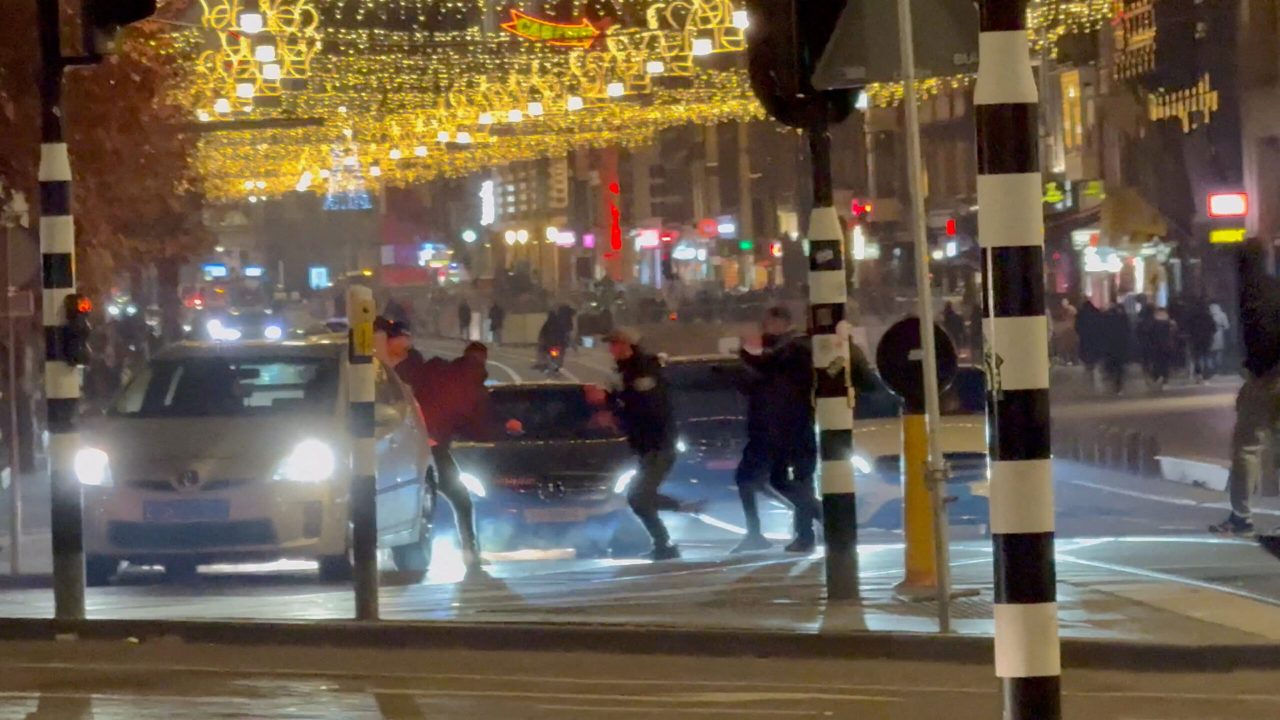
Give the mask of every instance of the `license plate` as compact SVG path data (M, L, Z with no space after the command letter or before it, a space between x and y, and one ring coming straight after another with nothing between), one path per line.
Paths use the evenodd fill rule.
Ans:
M200 500L144 501L143 510L144 520L150 522L191 522L227 520L230 513L229 501L225 499L201 499Z
M544 509L529 509L524 511L525 522L536 523L563 523L582 522L586 520L588 516L587 511L582 508L548 508Z

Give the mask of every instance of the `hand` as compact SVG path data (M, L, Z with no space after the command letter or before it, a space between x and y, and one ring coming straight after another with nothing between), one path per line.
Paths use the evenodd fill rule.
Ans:
M763 351L763 340L761 336L757 335L745 335L740 337L740 348L741 350L754 355L760 355Z

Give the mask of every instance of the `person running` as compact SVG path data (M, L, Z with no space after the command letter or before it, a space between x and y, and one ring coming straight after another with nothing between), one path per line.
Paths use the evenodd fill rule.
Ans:
M473 405L456 399L460 395L470 397L463 389L471 390L475 384L458 381L469 376L459 372L458 367L439 357L427 359L415 348L408 326L403 323L380 317L375 320L375 355L410 387L420 407L430 436L432 457L436 465L438 488L453 508L465 565L470 569L478 568L482 561L476 530L473 501L469 492L461 481L459 468L451 453L451 441L456 431L478 411Z
M787 552L810 553L816 545L815 524L820 514L814 486L817 452L814 424L812 351L805 338L797 337L793 330L791 312L784 307L776 306L767 310L762 321L762 348L759 355L740 349L740 357L747 368L742 387L748 399L748 441L735 475L736 482L745 517L746 537L730 552L737 553L765 550L773 546L762 532L757 496L764 488L764 481L792 505L795 537L785 548Z
M606 394L601 388L588 387L588 398L593 404L609 406L619 420L629 443L639 460L638 471L629 488L628 499L630 506L652 538L652 549L648 557L655 561L679 559L680 553L659 515L659 511L700 512L702 503L683 504L659 491L676 460L675 440L676 428L672 405L661 363L656 356L644 351L639 345L639 334L620 328L605 337L620 375L621 385L617 390Z

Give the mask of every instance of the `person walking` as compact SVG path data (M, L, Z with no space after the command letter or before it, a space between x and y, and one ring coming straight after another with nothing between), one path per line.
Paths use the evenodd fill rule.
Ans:
M1274 454L1277 443L1277 423L1280 418L1280 321L1280 281L1266 272L1265 254L1258 240L1250 240L1242 247L1238 262L1241 336L1244 354L1244 382L1236 398L1236 420L1231 442L1231 464L1227 481L1231 512L1225 520L1208 528L1215 534L1253 536L1255 529L1251 514L1251 496L1260 491L1265 497L1280 494L1280 485L1274 464Z
M1210 305L1210 312L1214 323L1215 329L1210 348L1210 362L1215 373L1221 370L1226 343L1226 334L1231 326L1229 318L1219 303L1213 301Z
M1196 298L1187 305L1185 314L1186 332L1193 363L1192 369L1196 382L1202 383L1212 376L1214 372L1211 355L1214 339L1217 329L1216 323L1207 301L1202 298Z
M465 340L470 339L470 328L472 320L472 310L465 297L460 303L457 310L460 332L460 337Z
M769 549L772 545L762 532L757 497L766 482L792 506L795 538L785 548L787 552L810 553L816 545L815 524L821 514L814 486L817 452L814 423L812 351L806 339L794 334L790 310L776 305L766 311L762 321L761 352L753 354L744 347L738 352L746 368L741 388L748 399L747 423L748 441L735 474L735 479L745 518L746 536L731 552L735 554Z
M588 388L588 398L593 404L609 406L618 418L629 443L638 460L637 472L628 489L628 503L652 538L651 559L655 561L679 559L680 553L659 515L660 511L699 512L701 503L683 504L659 491L676 459L674 414L660 360L639 346L640 336L633 331L618 328L605 338L620 375L621 387L607 394L599 388Z
M506 310L495 300L489 309L488 316L491 336L495 345L502 346L502 332L505 321Z
M944 329L950 337L955 348L964 347L966 333L965 326L965 322L961 315L956 311L951 301L946 301L942 313L942 325Z
M1098 338L1101 345L1100 352L1103 365L1103 371L1110 390L1117 395L1123 393L1127 363L1129 359L1129 346L1132 332L1127 314L1123 306L1117 303L1102 314L1098 322L1099 328Z
M436 466L438 490L449 502L453 509L465 564L468 569L478 568L482 562L475 522L473 501L469 492L462 483L460 470L451 453L451 441L456 431L466 422L473 421L472 415L479 409L458 399L458 394L474 398L474 382L465 382L469 376L459 372L458 367L439 357L427 359L415 348L408 325L379 316L374 323L375 355L379 361L391 369L410 387L420 407L430 436L432 456Z
M969 343L970 363L977 366L982 367L985 362L985 356L983 326L984 316L981 302L976 302L972 308L967 330Z
M1101 313L1091 300L1086 298L1080 305L1076 320L1076 332L1078 340L1079 358L1085 369L1086 375L1090 382L1094 382L1096 368L1101 358L1101 349L1098 337L1101 323Z
M1179 349L1177 324L1171 319L1168 311L1164 308L1157 308L1153 314L1148 332L1150 371L1150 379L1154 389L1162 390L1169 379Z

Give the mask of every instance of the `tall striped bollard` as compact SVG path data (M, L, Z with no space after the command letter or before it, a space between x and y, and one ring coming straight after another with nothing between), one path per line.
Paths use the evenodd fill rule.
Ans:
M845 318L847 283L845 271L843 233L833 204L830 163L830 137L826 125L807 130L812 165L814 202L809 224L809 326L812 337L815 374L815 408L818 427L827 593L830 600L850 600L858 597L857 518L853 463L853 396L850 386L850 330Z
M1060 666L1054 547L1054 513L1050 442L1048 341L1044 294L1042 188L1038 160L1038 94L1033 76L1025 27L1025 3L1021 0L980 0L980 63L975 91L978 167L978 224L983 263L986 358L990 386L991 526L993 538L995 586L995 670L1002 683L1005 720L1060 720Z
M348 290L346 302L349 330L349 414L348 423L351 446L350 508L356 615L357 620L377 620L379 616L376 504L375 391L374 338L374 323L376 308L372 291L367 287L353 286Z
M82 489L73 469L79 442L76 420L81 389L81 371L69 355L65 337L67 298L76 292L74 221L72 211L72 173L62 125L62 77L64 64L59 45L59 6L56 0L41 0L38 5L38 28L42 63L40 81L41 109L41 148L38 174L40 201L39 233L42 258L42 317L45 336L44 378L47 415L55 616L59 621L85 618L85 579L82 512Z

